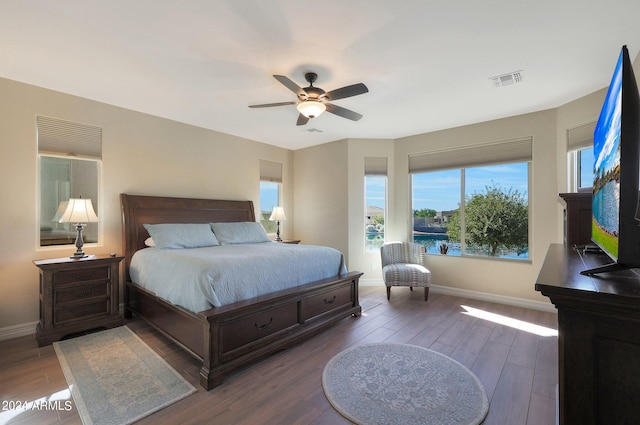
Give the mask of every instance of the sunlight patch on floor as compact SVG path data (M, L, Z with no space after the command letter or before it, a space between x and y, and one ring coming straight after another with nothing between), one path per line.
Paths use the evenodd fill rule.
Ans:
M465 314L470 315L478 318L514 328L545 337L558 337L558 330L553 329L527 322L516 319L510 318L506 316L488 312L483 310L463 305L460 306L466 311L462 313Z

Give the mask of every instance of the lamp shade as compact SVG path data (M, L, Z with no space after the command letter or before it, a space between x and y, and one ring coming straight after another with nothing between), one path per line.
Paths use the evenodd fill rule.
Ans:
M50 221L58 222L63 215L66 210L68 206L68 201L60 201L56 212L52 220Z
M61 223L85 223L98 222L98 218L95 213L91 199L72 198L69 199L67 207L59 221Z
M278 206L273 208L272 213L269 219L271 221L284 221L286 220L286 216L283 207Z
M326 105L321 102L313 100L306 100L308 101L301 102L297 104L297 110L303 115L308 118L314 118L318 116L323 113L326 109Z

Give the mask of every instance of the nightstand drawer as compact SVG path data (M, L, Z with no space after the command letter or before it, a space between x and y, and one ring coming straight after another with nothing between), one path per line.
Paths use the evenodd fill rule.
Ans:
M106 267L98 267L74 270L60 271L53 274L53 285L61 285L71 283L84 282L96 280L104 280L110 278L110 268L105 266Z
M109 312L108 300L101 300L92 303L80 304L68 306L56 306L54 314L54 323L58 324L70 321L91 318L96 316L105 315Z
M73 301L91 298L101 296L109 296L109 282L107 281L63 287L62 289L55 289L55 297L54 304L58 304Z

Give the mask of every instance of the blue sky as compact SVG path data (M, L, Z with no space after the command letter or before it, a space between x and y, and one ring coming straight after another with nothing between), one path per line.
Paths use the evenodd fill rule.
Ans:
M278 196L278 189L279 185L278 183L266 182L262 181L260 184L260 207L261 212L271 212L274 207L279 205Z
M430 208L439 211L452 210L458 208L460 201L461 174L459 169L419 174L412 175L413 200L412 209ZM518 163L469 168L465 170L466 195L484 192L486 186L490 186L494 183L506 190L510 188L517 190L526 198L528 187L528 163ZM384 208L384 177L378 178L368 177L366 181L367 205L373 205Z

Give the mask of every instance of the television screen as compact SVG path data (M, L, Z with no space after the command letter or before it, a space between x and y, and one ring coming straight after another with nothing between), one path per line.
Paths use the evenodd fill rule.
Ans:
M592 241L615 262L580 272L587 275L623 270L640 267L640 227L639 210L640 146L640 95L627 48L623 45L594 133L594 175L592 205Z
M594 133L594 174L592 207L593 213L592 240L612 258L617 260L619 247L620 193L620 169L621 149L620 142L622 115L622 73L623 53L621 52Z

